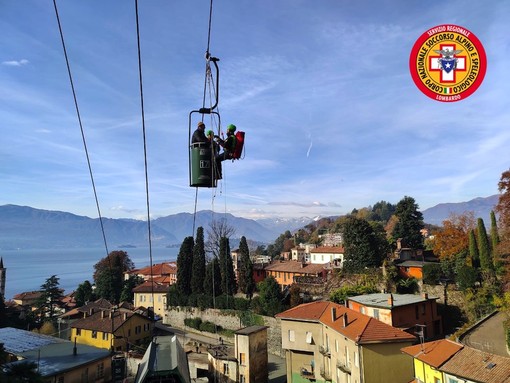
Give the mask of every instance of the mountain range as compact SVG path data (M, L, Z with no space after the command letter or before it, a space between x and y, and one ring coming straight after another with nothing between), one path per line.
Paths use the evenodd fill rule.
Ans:
M104 247L100 220L65 212L42 210L26 206L4 205L0 207L0 250L41 248ZM193 227L203 226L206 234L213 220L226 220L228 225L235 228L233 239L234 244L242 235L252 242L264 244L272 243L279 235L287 230L294 231L317 219L305 217L286 219L281 218L256 220L243 218L228 214L204 210L197 212L195 217L190 213L181 213L151 220L152 246L179 246L186 236L194 235ZM104 233L109 247L148 247L148 226L146 221L130 219L117 219L103 218ZM459 214L468 211L474 211L476 218L480 217L489 223L489 216L498 200L498 194L485 198L476 198L468 202L456 203L443 203L422 211L425 223L439 225L453 213Z

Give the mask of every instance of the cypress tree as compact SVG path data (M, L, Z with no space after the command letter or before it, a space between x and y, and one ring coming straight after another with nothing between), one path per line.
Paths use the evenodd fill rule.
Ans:
M193 267L191 279L191 289L193 294L200 294L204 292L204 284L206 265L206 261L204 241L204 232L203 227L198 227L196 235L195 243L193 249Z
M180 248L177 259L177 281L176 283L178 291L185 296L189 296L191 292L191 278L192 272L193 254L193 250L194 240L192 236L187 236L184 240Z
M477 242L476 243L475 231L470 229L469 234L469 256L471 260L471 266L474 268L480 268L480 261Z
M491 210L490 214L491 224L491 236L492 254L492 258L495 265L496 263L498 258L497 254L498 246L500 241L495 213Z
M493 266L491 254L489 242L485 226L482 218L478 218L477 223L477 240L480 260L480 264L482 271L488 271L493 269Z
M251 297L255 288L255 283L253 277L253 264L250 258L248 245L246 239L243 235L240 240L239 251L240 262L239 279L239 287L240 291L244 293L247 297Z
M222 292L221 287L221 274L218 257L213 257L210 262L206 266L206 272L204 282L204 293L209 296L214 297L221 295Z
M221 287L223 294L229 295L233 296L236 292L236 282L234 273L232 257L230 251L229 239L223 236L220 240L219 259L221 275Z

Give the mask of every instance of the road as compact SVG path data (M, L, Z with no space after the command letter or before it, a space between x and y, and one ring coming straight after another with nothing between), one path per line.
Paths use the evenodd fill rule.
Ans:
M463 338L462 343L470 347L486 352L507 357L510 356L506 348L505 335L503 327L503 323L506 318L504 313L499 312L491 317L471 331Z

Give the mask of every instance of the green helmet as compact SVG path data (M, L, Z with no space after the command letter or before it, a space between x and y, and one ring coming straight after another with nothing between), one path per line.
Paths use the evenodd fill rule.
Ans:
M210 136L213 135L213 131L212 130L208 130L206 134L206 136Z
M228 124L227 130L228 132L232 132L232 133L236 131L236 126L232 124L230 124L229 126Z

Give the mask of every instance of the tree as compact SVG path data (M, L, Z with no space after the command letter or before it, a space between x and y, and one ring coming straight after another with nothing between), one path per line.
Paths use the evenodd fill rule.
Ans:
M220 245L222 238L230 238L235 232L235 228L229 225L226 219L221 219L219 220L213 220L211 223L207 232L207 236L206 251L213 254L213 256L219 256L220 249Z
M191 283L191 289L193 294L199 294L203 293L204 289L204 284L206 265L206 259L204 239L204 232L203 227L198 227L196 234L196 238L193 249L193 255Z
M469 233L474 227L474 212L466 212L460 215L452 213L447 220L443 221L443 228L435 235L433 251L437 255L442 259L449 258L453 258L460 252L468 249L469 241Z
M133 303L134 301L134 296L133 289L144 281L142 277L135 275L130 275L128 279L123 281L123 286L120 297L120 302L126 302Z
M74 297L76 302L77 307L80 307L93 300L95 299L93 290L92 285L88 280L86 280L77 287Z
M421 231L424 227L423 216L419 209L418 205L412 197L405 196L401 201L399 201L396 207L395 214L397 216L398 220L392 233L392 237L394 242L401 237L406 247L417 249L423 248L423 237Z
M230 250L229 239L225 237L223 237L220 242L219 263L220 270L221 274L221 288L223 293L230 296L234 295L237 291L236 282L233 266L233 262Z
M372 221L377 221L387 223L391 217L395 212L396 206L388 202L384 201L380 201L375 204L374 205L371 210L371 214L370 214L368 219Z
M490 234L491 240L492 258L495 265L496 265L498 258L498 252L499 242L500 242L497 224L495 213L492 209L490 213L491 225L491 229Z
M124 279L124 273L133 269L134 265L126 251L118 250L110 252L110 253L94 265L95 272L93 276L96 287L95 291L97 296L108 300L113 303L119 303Z
M493 270L493 264L492 260L490 247L486 229L482 218L478 218L477 223L477 240L480 259L480 264L482 271L488 271Z
M21 361L21 362L9 364L3 368L3 372L0 368L0 382L17 383L24 383L28 382L33 383L41 383L45 381L41 375L37 370L38 368L36 362L26 361Z
M206 274L204 282L204 294L212 297L216 297L221 295L222 291L221 286L221 272L219 264L219 261L217 257L213 257L206 266Z
M192 272L193 254L194 240L192 236L189 236L184 239L179 251L177 259L177 289L182 295L189 296L191 293L191 284Z
M246 239L243 235L240 240L239 251L240 262L239 277L239 287L240 291L244 293L249 299L253 294L255 287L255 283L253 277L253 264L250 258L249 250Z
M474 229L469 231L469 257L471 264L472 268L479 268L480 266L480 261L478 247L476 240L475 230Z
M291 308L297 306L302 303L303 299L301 297L301 291L300 287L296 284L292 284L289 291L290 300L289 304Z
M63 296L63 291L59 285L59 278L55 275L54 275L47 279L46 279L45 283L41 285L40 289L41 295L37 301L36 305L38 310L43 318L53 322L55 315L55 310L59 304Z
M282 311L283 307L281 302L282 298L281 291L280 287L277 282L273 276L269 276L263 281L258 284L259 295L261 307L264 315L273 316L278 313Z
M377 236L372 227L366 220L353 217L349 217L344 224L343 236L344 244L344 254L345 258L344 265L344 269L349 272L358 272L366 268L377 267L381 265L384 258L385 254L381 252L381 239Z
M501 243L502 247L501 251L505 253L510 253L510 168L508 170L502 173L500 180L498 184L498 189L500 193L498 203L495 209L499 214L499 222L501 233Z

